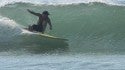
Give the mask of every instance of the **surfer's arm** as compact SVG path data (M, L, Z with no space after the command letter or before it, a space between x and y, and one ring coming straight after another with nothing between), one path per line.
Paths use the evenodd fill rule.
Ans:
M36 13L28 9L27 10L28 12L34 15L38 16L42 15L40 13Z
M50 30L52 30L52 26L51 21L48 17L48 23L50 27Z

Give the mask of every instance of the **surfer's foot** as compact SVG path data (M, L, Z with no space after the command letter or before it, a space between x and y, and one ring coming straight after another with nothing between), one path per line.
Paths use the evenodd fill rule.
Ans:
M44 32L41 33L44 34Z
M44 34L44 31L42 31L42 34Z

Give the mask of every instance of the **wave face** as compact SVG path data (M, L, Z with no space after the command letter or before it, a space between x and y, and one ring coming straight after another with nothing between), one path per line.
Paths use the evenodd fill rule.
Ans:
M125 8L124 6L114 5L109 5L102 3L96 3L99 1L97 1L93 3L87 3L89 4L84 3L65 5L41 5L30 3L24 3L20 2L12 4L8 4L0 8L0 15L2 16L1 20L4 17L6 17L13 20L15 24L19 25L18 27L16 26L14 30L14 31L6 32L10 35L15 33L20 35L21 32L23 27L27 27L29 25L36 23L38 18L28 13L26 9L30 9L37 12L41 12L42 14L42 11L47 10L51 13L50 17L52 21L53 26L53 30L52 31L48 31L47 29L47 33L51 34L51 35L69 39L69 47L70 51L75 52L110 52L119 53L124 52L125 48L124 46L125 46L125 22L124 17L125 19ZM7 35L3 33L7 31L3 29L4 31L4 32L0 34L0 36ZM121 4L119 0L117 3L117 4ZM9 21L10 26L12 27L13 23L12 25ZM0 23L4 23L4 21L0 21ZM27 42L27 40L23 40L23 42ZM37 38L39 42L40 41L42 40ZM8 38L2 37L0 38L5 38L5 40ZM7 29L7 27L8 26L3 26L6 27L5 29ZM49 3L45 2L48 4L51 4ZM6 40L10 42L12 41ZM56 0L52 1L54 2ZM93 0L89 1L91 2ZM0 40L0 41L4 41L2 40ZM113 2L114 3L117 1ZM8 29L11 30L13 29ZM71 0L67 0L69 1Z

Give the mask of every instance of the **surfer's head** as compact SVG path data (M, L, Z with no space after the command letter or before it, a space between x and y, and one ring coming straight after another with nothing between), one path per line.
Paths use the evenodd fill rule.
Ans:
M50 15L48 11L43 11L44 12L42 14L46 15Z

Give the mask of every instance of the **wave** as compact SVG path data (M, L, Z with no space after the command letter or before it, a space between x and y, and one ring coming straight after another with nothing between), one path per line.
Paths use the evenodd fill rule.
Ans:
M125 1L123 0L3 0L5 1L1 0L0 3L0 7L2 7L9 4L22 3L30 3L36 5L65 5L78 4L85 3L83 4L95 3L93 2L103 3L111 5L124 6L125 6Z
M49 11L51 15L50 16L51 19L53 24L53 30L49 32L46 32L54 36L56 36L69 39L69 47L70 51L75 52L112 52L119 53L124 52L125 48L124 49L125 43L124 45L125 39L125 33L124 29L125 23L124 17L125 19L125 8L122 6L110 6L106 4L102 3L85 4L81 4L73 5L75 4L69 5L60 6L62 5L55 6L53 5L36 5L28 3L16 3L14 4L7 5L5 6L0 8L0 12L1 16L6 17L7 17L14 20L16 23L22 26L18 26L22 28L32 24L36 23L37 19L37 17L32 15L28 13L26 9L30 9L37 12L41 12L42 14L42 11L47 10ZM36 43L39 41L41 41L38 36L34 42L36 41ZM23 40L21 41L25 42L28 40ZM25 44L21 44L22 46L27 45ZM29 39L31 39L27 41L33 40L33 38ZM20 30L16 32L20 32ZM41 45L43 44L38 44ZM17 28L16 30L18 30Z

